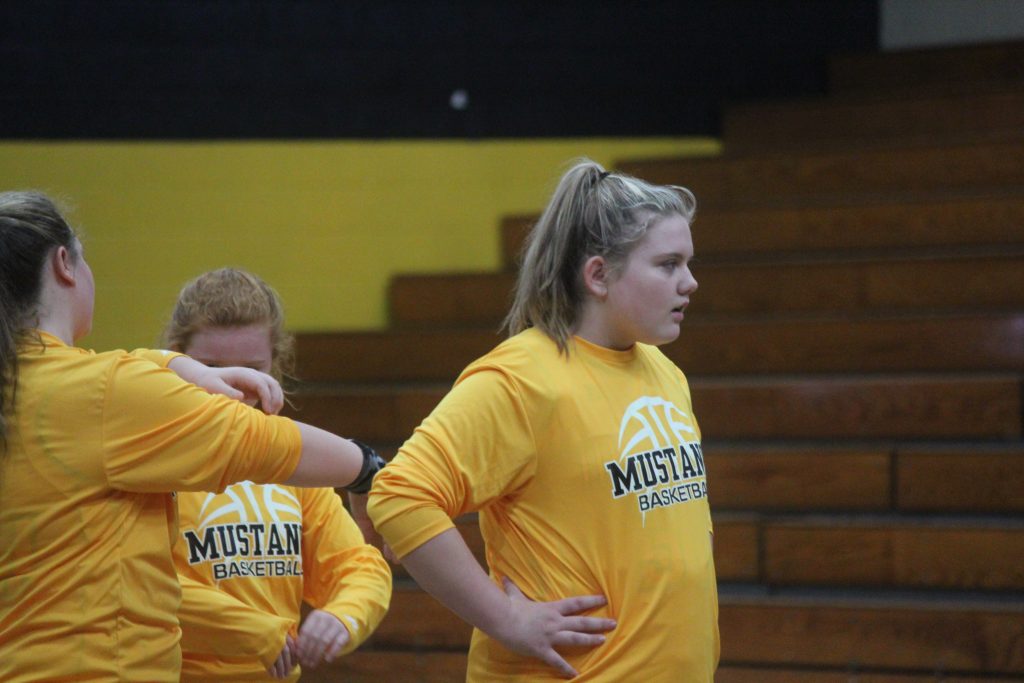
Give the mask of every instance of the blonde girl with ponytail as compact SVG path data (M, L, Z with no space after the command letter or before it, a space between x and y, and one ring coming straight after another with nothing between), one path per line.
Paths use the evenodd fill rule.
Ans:
M581 681L712 682L718 659L717 598L703 452L686 377L657 347L675 341L697 283L691 272L694 196L682 187L653 185L582 159L565 173L527 242L507 324L511 337L463 370L451 391L417 429L372 486L369 509L374 524L419 584L474 627L467 681L542 681L573 677ZM451 518L478 511L489 573L480 567L452 525Z

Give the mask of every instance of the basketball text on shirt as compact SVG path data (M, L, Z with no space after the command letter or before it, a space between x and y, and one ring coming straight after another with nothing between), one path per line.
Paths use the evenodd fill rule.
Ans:
M638 509L644 522L647 512L704 498L707 494L707 488L703 455L696 431L690 424L689 415L664 398L647 396L637 399L626 410L620 426L619 442L621 451L618 458L604 463L604 467L609 475L613 500L632 494L636 496Z
M216 580L250 577L254 578L302 576L302 523L298 501L284 489L275 485L264 486L264 501L256 501L251 482L243 482L232 486L225 491L231 502L215 509L207 509L216 496L209 494L200 511L201 522L196 529L187 529L181 532L187 544L189 564L211 563L212 576ZM214 520L227 516L233 521L217 524L209 524ZM281 520L282 513L297 518L297 522ZM269 513L271 520L264 520L264 513ZM283 495L285 502L279 500Z

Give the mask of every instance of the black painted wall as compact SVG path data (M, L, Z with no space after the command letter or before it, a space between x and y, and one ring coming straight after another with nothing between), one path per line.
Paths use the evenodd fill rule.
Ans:
M625 0L492 2L464 0L8 0L0 5L0 138L234 138L591 136L716 134L722 102L821 94L825 89L826 58L833 53L876 50L878 9L874 0L713 0L632 2ZM452 94L461 89L466 95L463 108L452 107Z

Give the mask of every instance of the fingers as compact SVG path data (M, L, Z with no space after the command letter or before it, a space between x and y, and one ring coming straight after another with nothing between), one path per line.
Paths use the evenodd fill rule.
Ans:
M562 677L569 679L576 677L578 673L573 667L553 649L549 649L540 655L540 659L546 664L557 670Z
M552 644L556 646L569 647L582 647L591 648L596 647L604 643L606 639L604 635L598 634L575 632L566 630L555 634L552 638Z
M269 675L275 678L280 679L286 678L294 667L293 657L294 641L288 634L284 647L276 660L267 670Z
M283 406L283 391L278 383L268 376L261 373L255 387L260 400L260 405L264 412L271 414L277 414Z
M273 411L271 407L271 394L268 385L264 382L259 382L256 386L257 393L259 397L259 405L263 411L269 414L273 414Z
M210 389L215 393L220 393L232 399L241 401L245 399L245 394L232 386L223 380L218 380L217 384Z
M300 629L300 634L298 646L299 654L299 659L303 667L312 669L317 667L324 661L333 661L349 641L349 633L342 623L334 616L321 610L316 610L310 613Z
M325 654L325 661L329 663L334 661L341 653L344 648L348 643L349 639L349 635L347 630L343 628L339 634L334 638L333 642L329 645Z
M578 596L564 599L551 603L561 614L566 615L576 614L585 611L606 605L607 601L604 596L594 595L588 596Z
M221 382L230 386L233 393L221 392L252 405L258 401L262 410L269 414L277 414L284 405L284 395L280 385L275 379L259 371L247 368L219 368Z
M254 369L235 367L227 368L208 368L205 375L199 380L201 386L212 393L218 393L254 406L258 400L263 411L269 414L277 414L284 406L284 392L277 380Z
M600 595L590 595L567 598L549 603L562 615L571 615L607 605L607 599ZM506 594L511 598L517 598L530 599L508 578L503 576L503 584ZM613 621L610 628L593 630L609 630L615 626Z
M561 623L561 627L564 631L568 631L584 633L601 633L613 630L617 625L615 620L606 618L590 617L571 616L565 617Z
M283 679L287 677L290 670L280 657L271 668L271 676L277 679Z
M608 618L584 616L579 613L607 605L606 597L599 595L578 596L550 602L537 602L530 599L508 577L502 577L503 588L511 603L507 630L503 631L499 640L514 651L535 656L556 671L564 678L572 678L578 675L576 671L554 648L594 648L606 643L606 636L602 633L616 628L616 621Z
M280 384L275 379L271 383L271 391L270 404L265 408L269 414L278 414L284 406L284 391Z
M319 634L305 628L300 631L300 635L298 643L298 652L299 660L302 666L309 669L316 668L320 663L322 659L326 644L321 638Z
M282 678L287 677L297 664L296 651L297 645L291 635L287 635L285 647L282 651L281 656L283 667Z

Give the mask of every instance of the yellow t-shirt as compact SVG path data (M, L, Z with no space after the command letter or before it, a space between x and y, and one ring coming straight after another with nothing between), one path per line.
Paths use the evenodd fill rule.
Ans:
M549 601L577 595L602 594L610 603L592 614L617 619L618 626L601 646L584 652L561 651L583 681L643 680L648 683L712 681L718 658L717 595L710 539L711 524L700 436L684 375L656 348L640 344L627 351L613 351L575 338L567 359L542 332L532 329L511 338L464 370L453 388L375 480L368 508L376 527L400 557L452 526L451 518L478 509L490 572L497 584L506 575L531 599ZM561 681L553 670L537 660L512 653L479 631L474 631L467 675L469 681Z
M0 656L0 679L6 683L42 680L177 681L180 667L179 629L176 615L181 593L171 555L171 541L176 535L176 505L171 490L218 490L239 480L284 481L295 470L301 453L301 434L290 420L261 414L239 402L204 392L154 363L160 354L97 353L67 346L51 335L40 333L42 345L30 341L19 349L19 371L13 411L7 411L7 450L0 455Z
M355 650L370 635L383 618L389 605L392 585L390 568L377 549L367 544L334 490L255 484L243 481L219 493L179 493L179 538L174 548L175 562L182 581L182 606L179 613L182 631L182 681L241 681L274 680L265 671L278 657L288 632L295 634L303 601L340 619L352 637L342 654ZM288 680L297 680L301 672L297 666Z

